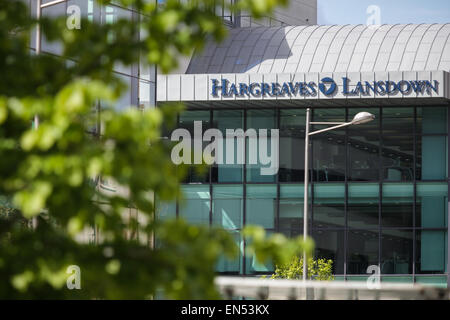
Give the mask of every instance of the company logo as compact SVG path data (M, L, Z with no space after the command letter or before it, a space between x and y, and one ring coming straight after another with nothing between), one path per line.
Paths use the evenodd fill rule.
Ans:
M217 79L211 79L211 94L215 97L243 97L247 96L252 97L290 97L294 96L315 97L319 92L328 97L334 95L338 90L338 86L335 80L329 77L324 77L318 84L314 81L308 82L288 82L280 83L276 82L268 83L264 82L244 83L231 83L226 79L219 80ZM353 96L360 95L364 97L373 94L376 96L395 95L396 94L409 95L413 93L431 95L433 92L438 93L439 89L439 82L426 80L403 80L395 82L390 80L384 81L364 81L352 82L348 77L343 77L341 92L344 96Z
M323 94L328 96L333 94L336 91L337 87L336 83L335 82L332 78L326 77L327 78L323 78L321 83L319 83L319 88L320 90ZM326 84L329 84L329 86L327 90Z

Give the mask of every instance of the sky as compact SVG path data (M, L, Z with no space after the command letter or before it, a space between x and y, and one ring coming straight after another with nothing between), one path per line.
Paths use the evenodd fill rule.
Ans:
M318 4L318 25L343 24L365 24L370 15L366 13L367 8L372 5L377 5L380 9L380 16L381 24L414 23L450 23L450 0L317 0Z

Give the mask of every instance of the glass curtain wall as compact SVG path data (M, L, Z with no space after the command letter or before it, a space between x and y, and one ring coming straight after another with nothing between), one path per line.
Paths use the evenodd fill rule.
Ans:
M314 136L311 140L311 234L316 242L316 258L333 259L333 273L348 280L363 280L367 278L367 268L371 265L379 266L383 276L382 281L414 281L424 283L442 283L446 281L448 188L447 183L447 111L445 107L391 107L387 108L313 108L313 121L350 121L357 112L367 111L377 115L373 122ZM259 172L261 165L216 165L211 167L211 174L200 181L191 174L185 181L200 182L203 189L202 219L197 219L194 223L207 223L207 213L211 224L222 226L232 232L242 252L241 260L219 264L218 271L251 274L270 273L274 267L269 264L259 264L250 256L243 255L245 245L239 233L244 224L256 224L264 227L268 233L280 232L290 237L301 235L303 231L303 200L305 109L268 109L189 110L180 115L180 127L184 126L184 119L210 119L211 126L223 132L227 129L264 129L279 128L279 170L276 176L262 176ZM198 185L186 184L183 188L197 190ZM249 138L244 145L248 159ZM179 216L187 212L178 205ZM208 202L213 203L208 212ZM313 130L323 128L316 125Z

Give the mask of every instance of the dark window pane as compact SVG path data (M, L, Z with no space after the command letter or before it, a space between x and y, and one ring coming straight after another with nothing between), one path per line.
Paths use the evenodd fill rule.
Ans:
M413 134L414 122L414 108L382 108L382 135L392 135L401 134L405 135L409 134Z
M414 178L414 137L411 135L408 136L398 135L392 136L382 136L382 167L384 180L391 181L412 181Z
M350 183L348 186L348 226L355 228L372 228L378 227L379 223L379 185L374 183L367 184L365 183Z
M345 226L345 184L315 184L314 187L313 223L314 227L328 227Z
M346 159L345 132L339 133L333 131L321 134L312 137L312 151L313 156L312 157L313 177L314 181L345 181Z
M348 176L350 181L379 181L379 143L380 143L378 135L366 134L362 134L358 136L349 136L347 145L349 149L349 169Z
M339 231L317 230L313 232L313 238L315 242L315 255L317 259L331 259L333 262L333 274L344 274L344 240L345 234L343 230Z
M447 133L447 107L421 107L417 109L417 117L416 132L419 134L443 134Z
M441 273L446 272L447 258L447 231L438 231L424 230L422 231L417 231L416 236L416 273L426 274Z
M431 228L441 228L447 226L448 194L448 187L447 183L418 183L416 189L416 227Z
M210 142L201 141L202 150L195 150L194 147L195 140L194 131L194 121L201 121L202 127L202 137L199 138L203 140L203 134L210 126L210 111L185 111L180 114L178 128L183 128L189 131L191 139L191 163L193 164L188 170L188 174L184 181L185 183L198 182L209 182L209 169L204 166L195 165L195 154L203 160L203 150Z
M379 243L379 237L378 232L354 230L349 230L348 235L347 274L367 274L367 268L372 265L378 265Z
M381 274L408 274L412 273L413 249L413 230L382 230L381 265Z
M417 136L417 158L416 171L417 180L445 180L447 176L447 136Z
M280 110L280 159L279 178L280 182L303 182L304 178L304 158L305 122L306 118L304 109L300 110Z
M383 184L382 189L382 207L381 218L382 226L391 227L413 227L413 192L414 194L413 184L390 183L388 184Z
M303 229L303 211L304 201L303 203L304 195L304 185L281 185L280 188L279 218L279 229Z
M217 164L212 167L212 182L242 182L243 178L244 140L234 137L227 137L227 128L234 131L238 129L244 129L243 122L243 110L219 110L213 112L213 127L218 129L221 131L223 138L222 142L223 146L223 151L222 164Z
M260 130L266 129L268 137L267 138L266 153L268 157L275 157L272 152L279 152L278 147L277 150L271 150L277 146L271 143L270 129L276 128L276 119L274 110L247 110L247 130L252 129L256 130L257 138L246 138L246 146L247 180L249 182L275 182L276 179L276 175L267 174L263 173L262 168L269 168L270 165L266 165L262 163L262 159L260 157L260 147L262 144ZM251 159L256 159L255 163L251 163Z

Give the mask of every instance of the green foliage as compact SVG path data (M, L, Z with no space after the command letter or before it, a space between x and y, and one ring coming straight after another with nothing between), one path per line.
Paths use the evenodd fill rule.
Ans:
M271 279L303 279L303 258L295 256L291 261L285 264L281 264L276 266L275 273L271 277ZM308 276L313 279L318 280L334 280L334 277L332 273L332 266L333 262L332 260L308 258Z
M153 2L138 0L121 0L121 4L132 5L143 13L140 23L119 19L112 24L98 25L83 19L80 30L67 30L65 18L44 18L40 21L45 39L61 44L63 58L47 54L30 54L30 33L37 22L30 18L29 11L21 1L0 0L0 139L0 192L9 202L0 204L0 298L150 298L162 289L166 297L178 299L219 298L213 284L215 262L223 253L231 257L238 253L231 236L224 230L188 225L181 220L164 223L154 222L154 197L168 202L179 197L179 181L187 170L184 166L175 167L170 158L170 146L161 139L161 125L170 126L183 106L175 104L143 111L132 107L122 112L114 110L113 105L125 88L112 70L119 63L126 65L137 64L142 56L165 72L176 66L176 57L201 47L208 36L222 40L227 32L220 19L213 14L213 0L202 0L189 2L169 0L157 8ZM248 228L245 234L253 239L252 249L261 261L274 257L277 263L303 248L311 248L311 243L303 244L300 239L288 240L278 234L267 238L259 228ZM239 2L239 8L260 16L273 8L277 2L273 0L244 0ZM65 285L69 265L78 265L81 270L81 290L68 290ZM97 244L83 243L77 240L81 232L92 225L100 232L101 238ZM128 235L131 227L134 234L156 235L158 242L155 249ZM136 209L146 222L125 218L125 208ZM118 186L117 190L105 191L101 181L112 181ZM39 115L40 123L37 129L32 127L33 115ZM37 228L27 228L31 218L37 218ZM93 133L93 127L101 127L101 132Z

